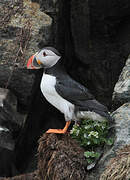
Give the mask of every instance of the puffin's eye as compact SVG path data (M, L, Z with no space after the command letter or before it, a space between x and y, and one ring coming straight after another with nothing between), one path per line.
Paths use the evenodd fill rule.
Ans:
M43 52L43 56L47 56L46 52Z

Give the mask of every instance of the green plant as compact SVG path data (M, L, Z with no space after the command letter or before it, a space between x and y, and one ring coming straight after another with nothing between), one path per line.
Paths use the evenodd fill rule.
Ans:
M94 152L94 149L100 146L105 144L112 145L113 141L110 137L108 140L107 136L108 132L108 122L106 121L96 121L89 119L85 120L82 120L80 126L77 124L74 125L70 133L72 137L72 138L76 139L85 150L89 150L84 153L84 154L87 159L88 163L90 163L94 161L94 159L98 158L100 155L100 153Z
M99 158L100 157L100 153L92 151L86 151L85 153L84 151L84 155L86 158L88 163L92 163L95 158Z

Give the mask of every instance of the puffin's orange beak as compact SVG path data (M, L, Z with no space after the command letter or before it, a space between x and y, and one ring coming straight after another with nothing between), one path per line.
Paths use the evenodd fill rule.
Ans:
M27 63L27 68L30 69L35 69L35 66L34 68L33 63L34 55L30 57Z

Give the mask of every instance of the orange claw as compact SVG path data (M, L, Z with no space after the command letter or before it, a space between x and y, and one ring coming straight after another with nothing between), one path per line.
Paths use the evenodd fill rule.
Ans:
M52 133L61 134L65 134L66 133L71 122L72 121L67 121L65 126L64 129L50 129L47 131L45 132L48 133Z

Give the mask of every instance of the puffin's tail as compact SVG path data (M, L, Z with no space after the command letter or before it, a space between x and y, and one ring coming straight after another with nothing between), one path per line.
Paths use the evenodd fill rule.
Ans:
M81 113L83 115L84 113L84 117L86 114L86 116L90 116L90 117L90 118L95 119L105 119L103 118L110 120L111 120L111 117L106 106L103 105L96 100L95 99L93 100L87 100L85 103L85 107L84 107L80 109L79 107L79 111L78 116L80 115L81 117ZM94 118L91 117L92 115ZM94 112L96 113L93 113Z

